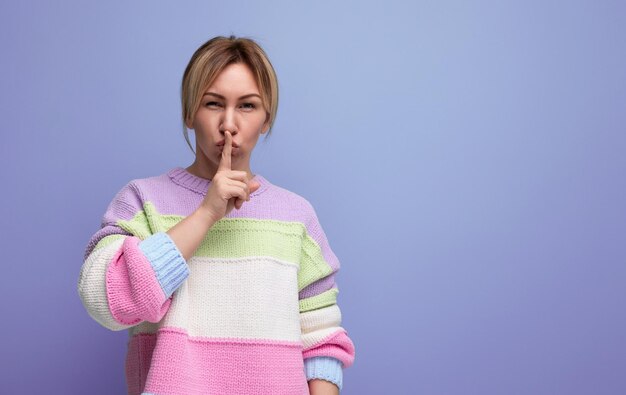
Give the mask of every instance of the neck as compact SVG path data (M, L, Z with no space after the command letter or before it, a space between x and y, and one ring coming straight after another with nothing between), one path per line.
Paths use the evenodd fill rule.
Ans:
M217 171L217 166L209 162L196 157L196 160L188 167L185 169L192 174L205 179L212 180L215 175ZM231 166L232 170L242 170L246 172L249 180L251 180L255 175L251 170L248 162L243 166L237 166L237 164L233 162Z

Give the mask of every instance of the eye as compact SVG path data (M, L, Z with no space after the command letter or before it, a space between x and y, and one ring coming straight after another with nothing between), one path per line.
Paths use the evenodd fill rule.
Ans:
M219 103L215 102L216 101L212 101L207 103L206 102L206 106L219 106Z
M243 103L242 106L244 106L244 108L251 109L253 109L257 107L253 104L255 103ZM246 106L250 106L249 107L245 107Z

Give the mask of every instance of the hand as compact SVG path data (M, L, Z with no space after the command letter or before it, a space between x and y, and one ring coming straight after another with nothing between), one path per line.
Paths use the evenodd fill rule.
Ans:
M200 206L205 209L212 215L214 220L217 221L232 211L233 207L240 209L244 202L250 200L250 193L256 191L261 185L257 182L248 180L247 172L243 171L231 170L232 136L229 131L225 131L225 142L217 172L214 176L204 199Z

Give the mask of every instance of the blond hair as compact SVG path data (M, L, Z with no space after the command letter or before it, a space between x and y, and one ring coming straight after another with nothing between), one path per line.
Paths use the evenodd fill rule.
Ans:
M230 35L229 37L217 36L202 44L193 54L182 77L181 93L183 133L190 148L195 152L189 140L187 127L192 124L196 112L201 104L201 99L206 88L210 86L220 73L228 66L235 63L243 63L250 68L260 91L262 103L266 111L266 122L269 118L269 129L265 138L270 134L276 116L278 105L278 83L275 71L266 53L256 42L249 38Z

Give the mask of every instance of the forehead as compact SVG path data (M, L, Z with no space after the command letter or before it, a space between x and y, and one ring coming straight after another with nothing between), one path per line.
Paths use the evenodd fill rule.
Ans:
M251 69L246 64L240 63L236 63L228 66L221 72L213 82L205 91L210 91L218 93L227 97L230 96L238 96L251 93L259 93L258 87Z

